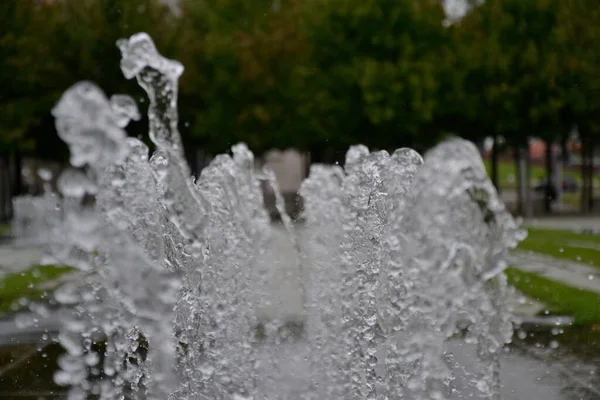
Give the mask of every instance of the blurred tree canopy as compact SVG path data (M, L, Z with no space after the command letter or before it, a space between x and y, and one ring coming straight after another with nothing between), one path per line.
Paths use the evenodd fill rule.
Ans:
M1 2L0 45L0 64L2 69L0 91L0 148L17 148L28 151L45 158L62 159L66 156L66 149L57 137L50 111L63 92L78 80L89 80L95 82L109 95L116 93L127 93L141 99L143 92L132 82L124 80L119 67L120 53L115 43L117 39L143 30L150 33L164 54L173 55L176 44L177 19L162 3L151 0L71 0L51 2L45 1L7 0ZM139 127L134 126L132 134L142 132Z
M181 130L184 142L212 154L225 151L235 142L244 141L258 154L274 147L310 151L315 160L334 161L353 143L363 143L373 148L386 149L409 146L423 151L451 133L477 141L489 136L503 136L510 146L526 146L531 135L550 141L564 141L574 125L578 127L582 139L592 150L600 138L600 78L597 73L600 50L600 2L592 0L489 0L473 3L465 16L449 22L439 0L180 0L178 13L157 0L63 0L59 1L3 0L0 4L0 152L15 150L63 160L66 151L56 137L50 111L62 92L78 80L93 80L108 93L130 93L144 105L142 91L121 76L116 40L144 30L153 37L162 55L180 60L186 68L181 80L180 101ZM142 121L129 127L131 135L145 135L146 123Z

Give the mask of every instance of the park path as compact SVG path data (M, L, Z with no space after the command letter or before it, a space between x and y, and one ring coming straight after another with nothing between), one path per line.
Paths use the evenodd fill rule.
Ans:
M508 263L521 270L534 273L552 280L559 281L569 286L595 292L600 294L600 268L590 266L580 263L563 260L528 252L514 251L509 255ZM301 285L302 278L293 272L293 265L289 261L297 256L290 243L286 239L286 235L279 235L275 245L279 250L273 254L265 261L276 266L272 281L277 283L272 289L274 297L280 301L274 301L274 309L260 311L268 313L298 315L301 293L298 289ZM32 265L40 263L42 256L42 249L38 246L17 246L13 243L0 243L0 276L25 270ZM544 305L529 299L514 299L514 308L517 313L523 316L535 315ZM580 221L571 221L571 224L576 224ZM596 223L600 224L600 220L596 219ZM302 236L302 228L298 233ZM278 225L276 229L282 229ZM529 223L525 225L533 225Z
M0 276L3 276L24 270L35 264L39 264L42 258L43 253L42 248L38 246L16 247L10 243L6 243L1 245L0 246Z
M529 252L519 251L514 251L509 257L508 262L515 267L523 271L535 273L543 277L564 283L569 286L595 292L600 294L600 268L591 266L581 263L564 260Z
M562 230L577 231L600 232L600 216L594 215L596 216L574 216L533 218L525 220L523 224L526 227L549 229Z

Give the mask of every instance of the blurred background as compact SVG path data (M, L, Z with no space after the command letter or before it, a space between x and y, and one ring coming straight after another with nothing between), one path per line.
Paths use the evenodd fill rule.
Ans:
M58 137L50 111L65 90L80 80L93 81L109 95L123 93L133 96L145 114L148 99L136 82L125 80L119 67L121 56L115 41L141 31L150 33L160 53L185 65L179 92L180 129L190 166L195 176L219 153L226 152L236 143L245 141L256 156L256 168L273 168L292 217L302 208L296 194L312 163L342 163L349 145L361 143L376 151L410 147L422 153L453 135L476 142L490 177L511 212L524 217L530 234L509 257L508 282L516 288L515 309L524 322L512 345L523 354L508 366L507 388L513 390L513 399L598 399L600 392L600 217L594 215L600 208L599 152L600 138L600 2L596 0L49 0L0 0L0 397L12 398L25 390L38 400L43 393L60 390L51 380L59 347L39 347L38 335L44 337L55 328L44 325L27 337L13 319L36 300L47 299L65 279L78 279L70 266L40 265L41 246L16 246L12 239L13 198L44 193L45 179L52 185L68 162L68 149ZM147 118L129 124L127 132L149 144ZM277 216L270 187L265 187L265 202Z
M492 179L511 211L526 216L559 213L593 213L598 186L595 151L600 137L600 76L597 63L600 33L600 2L593 0L488 0L484 2L463 0L144 0L2 0L0 10L0 221L11 220L11 196L42 191L36 171L41 166L57 173L67 161L67 147L57 138L50 110L64 90L79 80L92 80L109 94L126 93L135 96L143 110L146 97L134 82L126 81L121 74L116 40L144 30L153 37L161 53L182 62L186 69L180 81L180 127L189 161L195 175L216 155L242 140L257 154L257 163L274 168L293 213L295 193L311 162L340 163L349 145L361 142L373 149L392 149L407 146L422 152L453 134L478 143ZM129 134L147 139L147 119L129 126Z

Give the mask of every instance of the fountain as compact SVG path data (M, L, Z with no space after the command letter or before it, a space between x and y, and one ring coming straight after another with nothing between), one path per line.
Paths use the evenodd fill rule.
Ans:
M79 82L66 91L52 112L58 133L70 148L72 167L58 179L60 216L47 223L47 258L53 262L71 265L81 271L81 279L65 284L55 293L64 323L58 339L67 352L61 357L55 382L69 386L69 399L83 399L92 394L102 399L373 399L462 398L454 382L460 368L452 358L452 342L475 343L480 370L465 377L480 398L499 399L498 353L513 334L506 298L510 295L503 272L507 249L514 247L524 234L502 204L488 178L476 147L458 138L438 145L423 157L410 149L370 152L365 146L353 146L348 151L344 167L313 165L299 192L304 200L303 222L294 225L287 214L271 171L255 171L252 152L243 144L233 146L231 154L218 155L196 180L190 176L177 126L177 83L184 66L159 54L148 34L140 33L117 43L122 55L121 68L126 79L136 78L149 97L149 136L156 148L152 155L143 141L125 136L125 126L140 115L134 100L121 94L109 98L91 82ZM295 283L296 312L276 312L280 299L273 295L273 280ZM273 227L263 204L261 181L273 185L283 227ZM282 239L289 248L285 256L280 253ZM99 354L93 350L101 341L106 349Z
M54 225L56 220L60 218L60 208L56 206L60 200L55 193L53 193L49 182L52 178L52 174L48 169L41 168L37 173L44 183L44 196L38 196L26 195L15 197L12 201L13 209L12 230L11 235L18 239L16 244L21 246L42 244L46 243L47 239L46 235L50 232L50 227Z

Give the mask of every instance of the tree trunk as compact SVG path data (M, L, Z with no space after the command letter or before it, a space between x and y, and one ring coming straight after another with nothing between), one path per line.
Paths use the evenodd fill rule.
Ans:
M501 189L500 187L498 176L498 158L499 154L498 153L497 138L494 134L493 138L493 142L491 158L491 178L492 182L496 189L499 194Z
M556 168L555 169L555 181L558 189L557 204L558 208L562 210L564 207L564 196L563 183L565 175L565 170L568 163L568 156L567 139L564 134L560 139L560 148L559 153L555 156L554 160Z
M335 163L335 154L333 149L329 147L324 150L323 159L322 163L330 165Z
M561 139L561 144L560 142L561 148L561 152L560 156L563 166L567 166L569 162L569 155L567 139L564 135Z
M563 207L563 196L564 166L562 159L562 157L557 157L556 154L553 158L554 168L554 183L557 190L557 193L555 205L555 209L557 208L562 211Z
M10 187L8 169L7 157L3 155L0 155L0 223L4 224L10 221L11 217L9 204L11 200L10 191Z
M316 146L309 151L309 155L311 163L317 163L321 164L325 163L325 151L326 150L321 147Z
M524 176L525 180L524 182L525 192L525 212L524 214L526 218L531 218L533 215L533 203L531 187L531 179L530 181L531 173L531 159L529 141L525 148L525 172Z
M4 168L5 170L4 161L4 157L0 154L0 224L4 224L7 220L5 213L6 203L5 189L4 174Z
M304 170L304 178L308 178L310 174L310 169L312 161L311 158L311 153L309 152L307 152L303 154Z
M550 141L546 141L545 152L546 183L546 185L544 192L544 204L545 212L549 214L552 212L552 202L555 201L556 193L553 187L554 183L554 179L552 153L552 144Z
M20 152L17 150L11 154L10 159L10 166L9 168L10 174L11 196L14 197L21 195L23 192L23 186L21 170L22 170L22 164Z
M345 160L346 152L340 151L334 151L333 160L333 164L335 164L343 167L345 163Z
M589 212L593 211L594 207L594 186L593 182L594 172L594 147L593 143L590 143L588 157L588 197L587 195L588 201L588 210Z
M582 141L581 156L581 176L582 180L581 195L581 212L585 213L589 212L589 206L590 202L588 198L589 193L588 186L589 186L588 179L588 143Z
M516 184L517 194L516 213L519 215L524 215L524 203L525 191L524 184L525 186L524 177L524 172L522 163L523 159L522 154L522 149L517 146L514 150L514 157L516 172Z
M585 170L586 170L585 165L585 144L582 140L581 146L580 157L580 173L581 177L580 200L580 209L581 213L585 213L586 209L586 202L585 197L587 193L586 188L585 190L586 185Z

